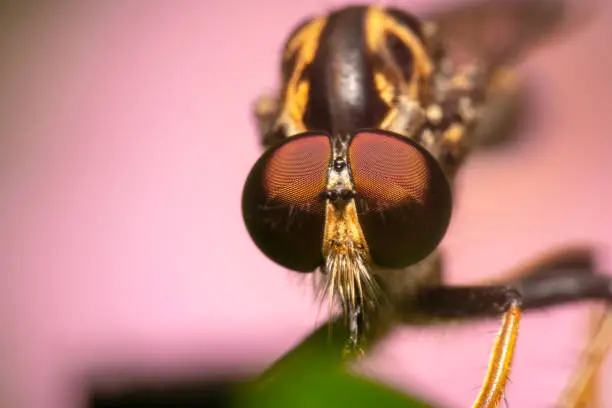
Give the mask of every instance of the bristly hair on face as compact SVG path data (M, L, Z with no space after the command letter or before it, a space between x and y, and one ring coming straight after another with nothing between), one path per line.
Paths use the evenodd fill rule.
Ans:
M322 273L323 280L320 287L321 300L330 300L330 316L335 303L339 302L345 318L359 309L365 311L375 307L379 300L380 289L370 271L366 260L367 255L351 241L340 243L336 242L330 246Z

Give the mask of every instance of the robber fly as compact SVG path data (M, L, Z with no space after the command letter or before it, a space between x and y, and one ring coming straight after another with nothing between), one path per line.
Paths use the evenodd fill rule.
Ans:
M396 324L503 316L502 326L493 350L489 370L474 407L494 407L499 403L509 371L521 311L587 299L612 300L611 278L594 273L591 250L562 251L524 269L521 275L487 284L457 287L445 285L438 248L451 219L454 180L464 161L476 148L511 135L512 124L518 121L523 87L508 69L539 42L566 27L575 27L583 14L570 10L563 0L483 1L418 17L396 7L350 6L307 19L290 34L282 51L282 88L277 95L259 97L254 110L265 151L253 167L244 186L242 206L244 221L253 241L267 257L286 268L303 273L317 272L321 279L321 294L342 309L341 323L346 329L344 356L358 356Z

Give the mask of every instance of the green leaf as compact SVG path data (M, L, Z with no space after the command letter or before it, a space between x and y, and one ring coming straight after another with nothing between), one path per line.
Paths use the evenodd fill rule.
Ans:
M247 386L240 395L237 406L243 408L341 408L345 407L358 408L362 407L391 408L434 408L435 405L407 395L391 388L360 377L348 371L341 362L341 354L343 343L338 339L347 338L335 331L342 326L335 324L334 336L330 337L327 326L318 329L276 363L257 380Z
M339 408L343 407L362 408L432 408L433 405L423 402L389 388L349 373L338 367L334 368L315 359L295 367L295 371L285 373L285 375L263 385L257 384L245 394L239 406L246 408L308 408L319 407Z

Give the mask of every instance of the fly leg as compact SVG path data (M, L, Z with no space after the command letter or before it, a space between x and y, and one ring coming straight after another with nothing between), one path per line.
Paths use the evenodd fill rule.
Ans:
M461 287L439 286L423 290L417 295L416 299L412 299L404 306L411 314L415 313L422 317L437 320L450 320L470 318L488 317L503 314L502 323L493 347L486 376L478 396L473 404L473 408L496 408L501 400L509 374L518 333L521 310L521 296L514 288L503 286L473 286Z
M577 249L554 253L545 258L521 276L514 276L513 285L523 294L526 308L532 309L553 306L559 304L587 300L598 300L604 302L603 314L598 309L588 342L581 355L578 364L557 404L558 408L594 407L597 396L596 392L599 372L612 346L612 277L596 273L593 253L587 249Z
M601 369L601 365L605 361L610 349L612 345L612 310L608 308L602 313L597 313L599 318L595 322L588 344L583 351L577 368L573 373L571 379L558 400L557 408L582 408L584 407L595 408L601 405L596 403L598 399L597 391L598 379Z
M396 304L399 313L406 317L407 324L416 319L442 320L490 317L505 310L503 324L494 346L485 383L475 407L495 407L495 398L501 398L504 382L507 375L516 334L520 309L524 311L552 307L573 302L600 301L607 305L606 315L596 324L596 329L579 362L578 366L568 387L559 400L559 407L572 408L591 406L593 399L592 389L599 369L612 345L612 277L595 273L593 253L587 249L576 248L554 253L515 270L509 276L482 286L453 287L447 286L430 287L419 291L416 297L409 296L402 302ZM491 399L480 399L491 390ZM519 297L515 300L511 293L516 293ZM520 302L513 306L514 301Z

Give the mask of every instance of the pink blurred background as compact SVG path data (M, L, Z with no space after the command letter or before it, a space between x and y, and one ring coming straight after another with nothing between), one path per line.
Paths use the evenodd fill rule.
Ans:
M78 408L85 403L84 373L111 366L132 367L135 372L154 377L214 370L257 373L308 333L325 314L313 300L310 285L267 260L250 241L240 217L240 196L245 176L260 152L249 107L258 92L277 86L278 49L291 27L307 14L319 12L342 2L317 0L301 1L221 1L120 1L47 4L0 11L0 172L2 229L0 267L0 406L31 408ZM452 283L466 283L500 273L545 250L575 242L594 243L601 251L601 267L612 271L611 125L612 87L612 11L606 2L596 23L578 35L539 51L520 69L534 81L537 115L525 126L526 141L502 151L476 155L460 178L456 212L445 244ZM482 379L497 323L406 329L388 341L362 368L364 372L401 388L418 387L453 407L469 407ZM522 325L517 359L506 397L511 407L550 407L570 374L586 334L588 307L572 306L528 315ZM606 402L612 407L612 381L607 379ZM420 0L412 8L420 11L434 2Z

